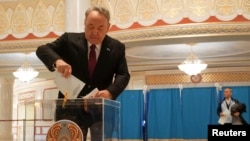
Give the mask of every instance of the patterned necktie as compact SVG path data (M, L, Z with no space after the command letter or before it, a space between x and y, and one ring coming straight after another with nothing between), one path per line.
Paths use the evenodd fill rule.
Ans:
M96 46L95 45L91 45L90 47L89 60L89 65L88 63L89 67L89 71L90 77L91 78L95 68L96 62L96 54L95 50Z

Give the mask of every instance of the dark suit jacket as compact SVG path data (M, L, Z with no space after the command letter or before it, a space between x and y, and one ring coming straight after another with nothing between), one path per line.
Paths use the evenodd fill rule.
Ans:
M218 103L217 110L217 115L220 116L220 114L222 111L221 105L225 99L225 97L223 100ZM231 100L236 103L239 103L239 100L235 98L231 97Z
M89 77L88 66L88 50L87 41L85 37L84 33L65 33L53 42L45 45L39 46L36 51L38 57L45 65L50 71L55 71L54 64L56 60L61 58L66 62L71 65L72 69L72 75L78 78L86 84L82 91L78 96L79 97L83 96L87 94L96 87L100 90L107 89L112 95L115 100L119 95L126 87L130 79L130 75L128 70L127 63L125 56L125 45L119 41L110 37L107 34L102 43L100 53L91 81ZM59 98L63 98L63 94L59 92Z

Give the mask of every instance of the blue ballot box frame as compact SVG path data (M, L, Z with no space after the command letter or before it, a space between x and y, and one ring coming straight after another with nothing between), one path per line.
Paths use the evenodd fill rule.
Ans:
M46 137L49 130L57 121L62 120L67 120L71 121L75 123L80 127L82 122L78 122L78 120L83 120L88 119L85 114L79 118L75 118L70 115L76 115L76 111L79 115L82 111L87 111L87 115L91 115L91 120L90 124L91 128L93 124L97 122L100 124L102 135L98 137L101 140L120 140L120 102L112 100L100 98L93 98L89 99L69 99L65 102L63 99L51 100L27 100L24 102L25 112L25 117L23 125L23 141L27 141L31 140L38 141L46 141Z

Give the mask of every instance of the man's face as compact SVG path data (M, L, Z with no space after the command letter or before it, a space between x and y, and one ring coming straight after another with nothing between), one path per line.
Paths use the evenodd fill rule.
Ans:
M95 45L102 43L103 40L105 36L109 29L110 24L109 23L105 16L100 14L96 11L91 11L87 17L86 16L85 23L85 36L88 41L92 44L96 44Z
M231 97L232 92L231 89L227 88L224 90L224 97L227 98Z

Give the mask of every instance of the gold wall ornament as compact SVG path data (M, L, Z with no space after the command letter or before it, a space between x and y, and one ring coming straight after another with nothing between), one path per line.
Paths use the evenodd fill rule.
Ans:
M144 23L145 21L150 23L152 22L154 23L156 19L157 21L157 16L159 12L159 7L158 9L157 1L155 0L139 0L137 6L136 16L138 17L138 21L139 23L142 22Z
M199 74L195 75L192 75L190 76L191 82L196 83L200 83L202 79L202 76Z
M10 25L9 20L7 16L7 13L6 13L4 8L1 4L0 7L0 22L1 20L0 29L0 35L4 35L8 33L8 29Z
M134 8L134 6L132 2L133 1L127 0L117 0L114 8L114 24L118 26L119 27L123 28L127 28L131 26L134 22L134 18L136 14L136 12ZM122 25L124 26L119 26Z
M191 19L193 21L199 22L203 21L207 19L211 16L210 13L210 9L212 9L213 3L212 4L211 0L188 0L187 3L188 3L187 6L187 14L189 15L189 19Z
M183 18L184 16L183 12L184 6L182 2L182 0L164 0L161 2L160 9L160 13L162 13L162 20L167 23L171 23L172 24L180 22Z
M54 28L55 33L56 32L60 32L64 31L65 24L64 23L65 18L64 7L64 2L60 1L59 2L56 7L55 11L52 18L52 24Z
M45 32L47 33L49 30L50 25L51 27L51 16L47 10L46 6L45 5L41 0L37 5L34 12L32 20L32 23L33 31L36 32L42 33Z
M12 33L14 33L14 35L19 34L28 34L29 32L30 23L30 19L23 4L21 3L19 3L16 8L13 14L13 17L11 23Z
M242 2L242 14L244 18L245 16L248 20L250 16L250 1L249 0L245 0L243 1Z
M215 6L216 16L217 14L219 18L221 16L225 18L230 17L234 18L237 14L238 2L238 0L215 0Z

